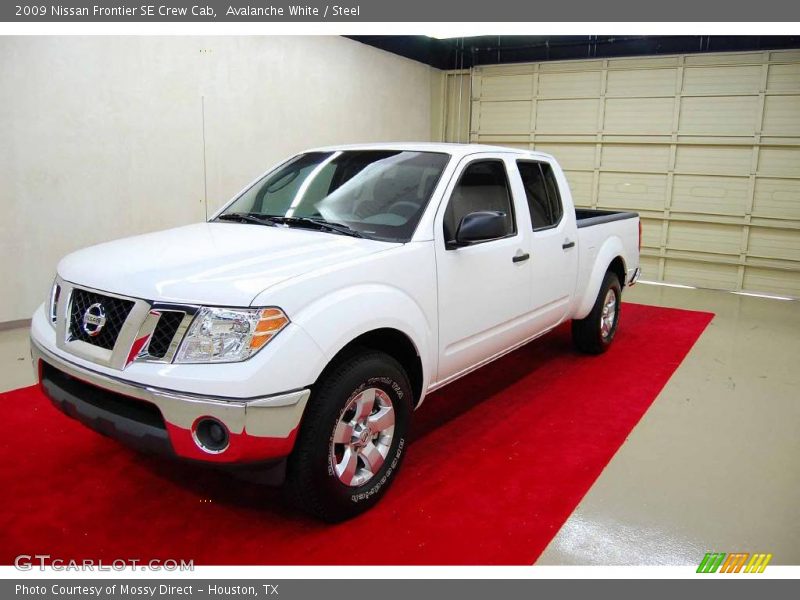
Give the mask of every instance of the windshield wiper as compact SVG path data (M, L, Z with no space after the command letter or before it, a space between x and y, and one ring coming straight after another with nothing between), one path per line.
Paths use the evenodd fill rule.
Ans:
M272 215L268 215L257 213L244 213L237 212L221 214L217 219L222 220L234 221L264 225L275 226L279 225L304 227L324 231L329 231L354 237L364 238L365 236L358 231L344 224L331 222L305 217L291 217Z
M329 231L360 238L366 237L358 231L342 223L337 223L305 217L294 217L272 216L261 215L262 217L278 224L283 224L289 226L295 225L325 231Z
M275 222L271 218L255 216L255 215L244 213L227 213L218 216L216 220L233 221L270 226L275 226Z

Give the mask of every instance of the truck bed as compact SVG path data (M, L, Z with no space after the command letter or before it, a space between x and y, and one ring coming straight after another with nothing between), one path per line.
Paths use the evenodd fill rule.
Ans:
M593 209L575 208L577 227L580 228L588 227L610 222L634 218L638 217L638 213L627 211L618 211Z
M597 279L603 276L603 272L594 272L594 267L598 264L598 260L605 266L616 255L622 258L625 272L620 278L623 286L629 282L639 264L639 219L638 213L626 211L600 210L579 208L575 210L578 240L579 258L579 272L576 290L576 296L583 299L583 311L590 307L590 303L594 302L598 285ZM598 256L610 247L614 248L609 256ZM580 311L580 316L586 316Z

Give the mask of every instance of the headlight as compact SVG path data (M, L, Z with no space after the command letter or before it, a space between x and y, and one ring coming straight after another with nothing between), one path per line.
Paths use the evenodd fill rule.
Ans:
M282 310L275 308L247 309L217 308L205 307L199 310L182 343L175 358L176 363L236 362L246 360L263 347L290 322Z

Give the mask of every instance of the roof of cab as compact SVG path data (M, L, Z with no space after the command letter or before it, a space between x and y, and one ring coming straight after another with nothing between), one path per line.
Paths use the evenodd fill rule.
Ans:
M497 152L529 157L552 158L546 153L515 148L480 144L443 143L429 142L388 142L386 143L376 143L354 144L321 147L308 150L309 151L323 151L330 152L335 151L364 150L390 150L424 152L437 152L450 154L455 157L459 157L486 152Z

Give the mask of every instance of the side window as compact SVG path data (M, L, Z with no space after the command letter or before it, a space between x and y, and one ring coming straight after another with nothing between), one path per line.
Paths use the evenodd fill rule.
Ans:
M553 226L560 221L563 214L563 208L558 186L553 169L550 164L544 163L539 163L544 175L545 183L551 208L552 222Z
M526 194L529 209L534 230L552 227L560 221L563 214L563 210L556 180L550 164L526 161L518 161L517 164Z
M470 213L480 211L496 211L504 213L506 217L506 237L516 232L510 191L505 166L501 160L485 160L472 162L465 168L452 194L444 216L444 236L446 241L453 241L460 223L464 216Z

